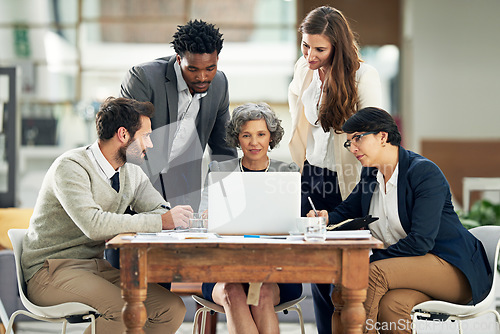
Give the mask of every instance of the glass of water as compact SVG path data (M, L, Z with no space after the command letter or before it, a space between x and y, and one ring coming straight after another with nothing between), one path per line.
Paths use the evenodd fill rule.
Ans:
M306 241L315 242L320 242L326 240L326 217L307 217L307 219L304 237Z
M189 232L200 233L205 233L207 232L208 222L208 218L206 213L193 213L193 217L189 219Z

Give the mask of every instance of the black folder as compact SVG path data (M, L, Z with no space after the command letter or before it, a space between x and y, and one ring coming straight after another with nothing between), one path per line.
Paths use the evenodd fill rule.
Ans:
M330 231L337 231L354 230L358 230L364 228L365 228L371 223L379 219L378 217L373 217L370 215L366 215L368 216L358 218L350 219L348 219L342 222L335 224L330 224L327 226L327 230Z

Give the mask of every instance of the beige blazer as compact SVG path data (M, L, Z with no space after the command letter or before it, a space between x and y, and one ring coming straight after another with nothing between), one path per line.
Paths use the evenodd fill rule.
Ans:
M292 159L302 170L306 155L307 139L309 128L309 124L304 113L304 106L302 103L302 95L312 81L313 71L309 69L307 62L304 57L300 57L295 65L293 79L289 86L288 96L289 106L292 122L292 134L289 146ZM361 165L354 156L342 146L347 137L345 133L337 134L332 130L330 133L330 140L334 140L333 151L329 154L334 154L337 174L341 194L343 201L350 193L359 180L359 174L361 169ZM359 99L358 110L368 106L381 107L381 86L378 73L375 68L362 62L359 69L356 73L356 79ZM325 155L330 153L325 152Z

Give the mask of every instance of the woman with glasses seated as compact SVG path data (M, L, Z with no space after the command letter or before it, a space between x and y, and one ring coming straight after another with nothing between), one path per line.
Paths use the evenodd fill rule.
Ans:
M220 162L214 161L210 163L209 171L240 172L299 172L299 167L294 163L287 163L268 158L268 151L278 145L282 138L284 133L280 120L266 103L247 103L234 109L231 119L226 128L226 141L229 147L241 148L243 154L241 158ZM223 306L226 316L229 333L279 333L279 325L278 318L274 311L274 306L299 298L302 293L302 284L291 284L263 283L261 287L258 305L247 305L248 284L218 282L220 283L204 283L202 287L204 298ZM205 187L200 207L203 211L207 206L207 187Z
M341 129L348 134L344 146L362 163L361 179L349 197L332 212L321 211L319 215L327 217L328 224L335 224L350 218L360 217L368 214L380 218L369 225L372 235L384 243L385 248L374 250L370 258L369 287L364 305L367 315L365 333L376 333L376 329L383 333L411 333L411 310L416 304L433 299L462 304L477 303L484 299L491 288L492 277L486 254L481 242L463 227L452 205L449 184L440 169L431 161L400 146L401 136L391 115L381 109L369 107L359 111L348 119ZM309 212L308 216L314 216L314 212Z

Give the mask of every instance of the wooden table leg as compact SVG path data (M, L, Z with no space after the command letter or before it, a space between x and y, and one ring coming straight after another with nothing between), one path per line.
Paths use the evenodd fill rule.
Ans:
M213 315L212 312L208 312L206 319L206 321L204 333L207 334L216 334L218 313L214 311ZM200 316L198 319L198 333L201 333L201 328L202 320ZM196 302L196 307L198 309L204 307Z
M120 252L121 283L122 287L122 298L126 301L122 313L123 320L126 327L125 333L144 334L143 328L147 318L147 314L145 306L143 302L146 300L147 292L147 280L146 276L147 266L147 250L143 248L122 248Z
M217 325L217 321L218 313L215 312L213 315L211 313L207 318L206 326L205 331L205 333L210 334L216 334Z
M364 324L366 317L365 308L364 310L363 303L366 298L366 289L360 289L356 290L352 289L342 289L342 298L345 302L344 307L342 311L341 317L343 328L344 333L353 334L361 334L364 328Z
M340 284L336 284L332 293L332 300L334 307L334 313L332 317L332 333L338 334L343 333L344 333L344 329L342 325L341 316L344 305L344 301L342 299L342 288Z
M349 249L344 249L342 255L342 276L341 281L342 287L336 286L332 295L332 300L335 307L335 311L332 320L332 332L336 334L338 333L359 334L363 333L366 317L366 313L363 304L366 298L366 292L368 285L369 261L369 250Z

